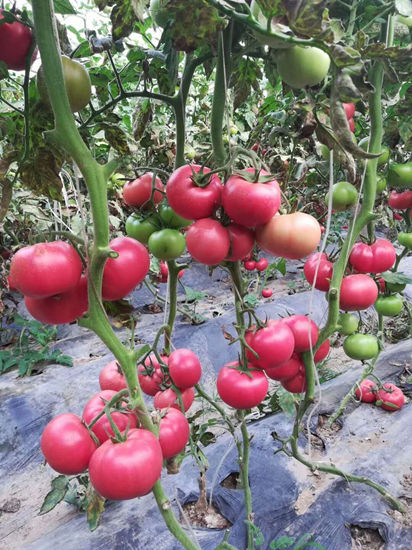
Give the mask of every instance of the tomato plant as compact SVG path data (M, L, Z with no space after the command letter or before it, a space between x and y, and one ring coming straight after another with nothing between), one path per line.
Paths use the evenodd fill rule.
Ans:
M145 360L143 364L139 365L138 370L138 378L142 391L148 395L155 396L161 388L160 386L163 382L164 374L160 364L155 354L150 354ZM169 358L166 356L160 356L162 362L167 366Z
M294 352L303 352L309 350L316 345L318 338L318 327L314 321L303 315L294 315L282 319L282 322L290 328L293 334L295 343L294 348Z
M258 370L250 370L246 373L238 370L238 362L232 362L225 365L220 369L217 380L217 390L221 399L228 405L236 409L247 409L252 408L260 404L266 395L268 390L268 381L264 373Z
M313 86L322 82L329 70L330 64L330 59L327 53L316 47L310 47L294 46L280 52L277 58L277 69L283 81L293 88L303 88L307 86Z
M33 34L31 28L18 20L11 23L4 23L0 25L0 61L4 62L9 70L20 71L25 70L26 64L26 60L33 42ZM33 51L31 62L33 62L37 56L37 50ZM0 20L5 18L3 14L4 10L0 10Z
M227 228L221 225L218 221L211 218L204 218L197 221L188 228L186 239L187 249L193 258L199 262L208 265L216 265L222 262L228 256L230 249L230 234Z
M153 203L155 204L161 202L163 198L163 194L159 191L163 191L164 186L159 177L154 177L153 173L147 173L137 178L126 183L123 188L123 199L126 204L131 206L140 207L146 206L152 197L152 181L154 186L153 197Z
M143 244L147 244L150 237L153 233L160 230L161 226L159 220L157 216L152 216L144 218L136 214L132 214L127 218L125 227L127 235Z
M333 272L333 264L327 258L326 253L316 253L309 257L304 266L304 274L307 281L312 285L314 284L315 288L319 290L325 291L329 290L330 282Z
M246 349L246 355L249 361L256 367L263 369L271 368L285 362L291 357L295 347L295 340L292 329L279 320L269 320L267 326L257 329L251 330L246 333L246 341L258 356L257 358L250 349Z
M199 381L201 377L201 365L199 360L195 353L188 349L182 348L174 350L170 355L168 362L169 372L172 382L180 389L186 389L195 386Z
M372 359L378 355L379 349L378 339L374 335L368 334L364 334L356 333L349 336L345 339L343 348L346 354L352 359L365 360Z
M105 366L100 373L99 378L99 383L101 390L112 390L116 392L120 391L127 388L125 378L119 364L115 359L106 365Z
M159 441L164 459L168 459L171 458L183 451L189 439L190 433L189 423L182 412L174 408L169 408L161 420L159 428Z
M185 237L176 229L166 229L168 228L156 231L151 234L148 240L149 251L156 257L162 260L170 260L175 259L181 256L185 249L186 245Z
M344 211L350 208L356 204L358 197L358 193L354 185L350 183L346 182L340 182L333 185L332 196L332 208L337 211ZM328 205L329 199L329 192L326 196L326 202Z
M366 309L374 304L378 296L378 287L372 278L363 274L354 274L343 278L340 293L340 308L346 311L357 311Z
M390 383L385 383L382 387L377 393L376 398L376 405L390 412L393 412L402 408L405 402L405 397L401 389L394 384Z
M360 273L381 273L392 268L396 260L396 252L394 247L391 242L385 239L378 239L370 246L363 243L356 243L353 248L350 255L349 260L352 266Z
M372 403L376 401L378 389L377 384L373 381L368 379L364 379L359 385L355 392L356 396L359 400L363 402Z
M179 398L177 394L173 389L170 388L163 391L158 391L154 397L154 407L158 409L163 409L172 408L176 409L181 410L181 406ZM180 392L181 394L181 399L185 413L190 408L193 403L194 399L194 388L186 388Z
M392 317L398 315L402 311L403 307L403 302L401 297L396 295L392 295L390 296L379 296L376 301L374 305L376 310L379 315Z

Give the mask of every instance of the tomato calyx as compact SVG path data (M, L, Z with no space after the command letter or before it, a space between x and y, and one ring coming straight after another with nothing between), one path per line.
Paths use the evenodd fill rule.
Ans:
M252 168L254 169L236 171L231 175L237 175L246 181L250 183L267 183L271 182L276 178L270 174L262 174L262 168Z
M220 169L214 170L209 171L205 172L205 166L202 166L198 172L195 171L193 167L191 167L192 173L191 179L195 186L202 188L207 188L212 181L212 176L220 171Z

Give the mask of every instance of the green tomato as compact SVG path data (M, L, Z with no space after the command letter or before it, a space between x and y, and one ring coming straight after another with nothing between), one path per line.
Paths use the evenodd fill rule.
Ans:
M159 214L160 218L165 226L169 228L176 229L180 229L189 226L194 222L192 220L188 220L178 215L172 208L172 207L166 204L162 204L159 208Z
M379 177L377 181L377 193L382 193L387 187L387 182L385 177Z
M389 292L396 293L402 292L404 291L406 287L406 283L396 283L386 282L385 280L385 287Z
M310 47L294 46L278 53L277 63L278 72L284 82L293 88L301 89L307 86L313 86L323 81L330 67L330 59L327 53L320 49L315 47Z
M357 333L351 335L346 338L343 345L344 351L349 358L360 360L366 360L371 359L377 356L379 352L379 346L377 338L375 336L368 334L361 334Z
M185 249L185 238L178 230L172 229L164 229L154 232L150 237L148 243L149 251L157 258L165 261L175 259L182 255Z
M379 296L374 305L375 308L378 314L390 317L398 315L401 311L403 307L403 301L399 296L395 295L389 296Z
M380 167L387 163L389 159L390 153L389 149L387 146L383 145L382 144L381 155L378 159L377 163L378 167ZM359 145L363 150L367 151L368 149L369 137L365 137L359 141Z
M332 203L332 208L337 211L341 212L346 210L353 206L356 202L358 197L358 192L352 184L348 182L339 182L333 186ZM329 192L326 196L325 200L328 205L329 202Z
M359 324L359 319L355 315L348 313L340 313L338 322L339 328L339 332L344 335L350 335L354 333L358 330Z
M403 164L391 163L388 170L388 183L391 187L398 188L408 189L412 189L412 162L408 162Z
M155 232L159 230L161 226L159 219L155 216L151 216L148 218L143 218L135 214L132 214L127 218L126 223L126 232L128 236L142 243L143 244L147 244L150 236Z
M398 235L398 242L403 246L409 249L412 249L412 233L400 232Z
M151 0L149 10L152 18L156 25L162 28L165 28L168 22L169 18L167 6L168 0Z
M91 82L88 72L82 64L63 55L61 58L63 69L63 73L65 85L72 113L79 111L88 105L91 97ZM50 106L49 97L42 67L40 67L37 76L37 88L41 99L45 104Z

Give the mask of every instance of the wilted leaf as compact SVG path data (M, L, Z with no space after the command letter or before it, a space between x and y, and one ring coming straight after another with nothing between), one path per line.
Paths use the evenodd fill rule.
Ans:
M40 509L39 516L47 513L54 509L57 504L63 500L69 487L69 480L65 475L60 475L53 479L51 483L53 488L46 496Z
M55 200L61 200L61 194L62 184L59 175L65 157L55 149L53 150L47 145L31 151L33 156L23 163L20 176L23 186L29 189L37 195L43 194Z
M344 46L336 44L330 45L331 56L336 66L341 67L345 67L349 66L354 65L360 61L361 57L359 52L353 48L349 46Z
M130 151L126 135L120 127L116 125L103 124L105 138L112 147L122 155L130 155Z
M328 15L327 8L330 2L327 0L302 0L298 2L295 0L284 0L283 4L286 10L287 16L291 29L297 33L306 36L320 38L328 42L336 42L341 36L341 32L340 25L332 25Z
M132 32L136 21L136 17L130 0L124 0L120 3L117 3L113 8L111 12L112 31L113 39L116 40L126 37Z
M147 124L152 120L153 114L153 110L149 99L144 99L136 103L133 125L133 136L136 141L140 141L143 136L146 129Z
M102 513L104 512L105 506L105 499L98 495L91 485L89 485L86 497L88 502L86 511L87 515L87 521L91 532L93 531L98 527Z

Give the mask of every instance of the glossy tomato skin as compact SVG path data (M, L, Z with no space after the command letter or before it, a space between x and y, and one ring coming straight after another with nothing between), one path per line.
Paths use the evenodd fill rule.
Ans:
M82 270L82 266L80 258L73 246L62 241L55 241L50 243L44 242L22 248L11 259L10 274L13 284L22 294L35 298L44 298L65 292L76 286L79 282Z
M359 319L355 315L348 313L340 313L338 322L339 328L339 333L346 335L350 335L354 333L358 330L359 324Z
M311 215L300 212L295 212L297 213L275 216L266 224L256 229L256 238L259 245L262 249L271 254L289 259L301 259L314 252L319 244L321 236L320 226L316 219Z
M186 244L185 237L178 230L166 228L151 234L148 240L149 251L157 258L166 261L176 259L182 255L185 249Z
M253 366L263 369L271 368L283 363L291 358L295 345L295 341L292 330L280 320L269 320L268 325L255 331L251 330L246 332L246 341L251 348L259 355L259 359L248 349L246 349L246 356Z
M160 422L159 433L159 440L164 460L166 459L172 458L184 450L189 439L190 433L189 423L184 415L181 411L174 408L170 408Z
M244 262L244 266L247 271L254 271L256 268L256 262L251 260L249 260Z
M236 361L225 365L220 370L217 379L217 390L221 399L228 405L238 410L252 408L260 404L266 396L268 389L268 381L265 375L262 371L251 370L249 375L233 368L239 365Z
M160 230L161 228L159 220L156 216L151 216L148 218L143 218L135 214L132 214L127 218L125 227L127 236L136 240L143 244L147 244L150 237L153 233Z
M349 336L345 339L343 347L345 352L350 358L360 360L367 360L376 357L379 351L379 346L377 338L370 334L362 334L356 333Z
M391 242L385 239L378 239L370 246L364 243L356 243L353 247L349 259L349 261L356 270L361 273L381 273L390 269L394 264L396 260L396 252L394 247Z
M412 232L401 232L399 233L398 234L398 242L403 246L411 250L412 248Z
M192 221L181 217L172 209L172 207L165 203L164 203L159 206L159 214L160 218L165 226L169 228L176 229L181 229L191 225Z
M34 298L26 296L24 299L27 310L35 319L45 324L55 325L72 323L83 315L88 309L88 301L87 276L82 276L76 286L66 292L56 295L44 298Z
M149 270L150 264L150 257L145 247L137 241L129 237L117 237L109 243L109 247L120 255L116 258L109 258L106 262L103 273L102 296L104 300L111 301L122 299L130 293L146 276Z
M17 21L10 23L3 23L0 27L0 61L4 62L9 70L21 71L25 70L26 62L26 56L28 55L33 39L33 33L29 27ZM37 56L37 48L33 53L31 62L33 62ZM2 11L4 10L0 10L0 19L4 18Z
M314 355L314 363L318 363L324 360L328 355L330 351L330 343L329 339L326 339L318 349Z
M91 436L79 417L70 413L66 413L53 418L47 425L43 432L41 439L41 449L49 465L56 471L62 474L69 475L75 475L84 472L87 468L91 457L97 447Z
M164 409L170 407L179 410L181 410L180 402L177 395L175 391L170 388L163 391L157 392L154 398L154 407L157 409ZM194 388L188 388L181 391L181 397L183 405L184 411L187 412L191 406L194 400Z
M145 360L143 365L139 365L138 370L138 377L141 388L144 393L151 396L155 396L160 390L160 385L162 384L164 377L161 367L155 355L151 353ZM167 366L169 357L165 356L161 356L161 359Z
M376 396L376 404L385 410L393 412L402 408L405 402L405 397L401 389L394 384L390 383L385 383L381 389L378 392Z
M314 321L303 315L295 315L282 319L282 322L289 327L293 334L295 342L294 351L297 352L301 352L308 351L311 347L315 346L318 339L319 332L316 324Z
M86 404L82 414L82 417L86 424L90 424L103 410L105 406L105 401L110 401L117 392L113 390L104 390L94 395ZM110 424L109 419L105 413L94 425L91 429L101 443L114 436L113 430ZM132 429L137 427L137 420L136 416L133 412L125 413L118 411L111 412L111 416L116 425L122 433L127 427Z
M229 233L230 245L229 255L226 258L227 261L236 261L243 260L253 249L255 241L254 231L241 225L232 223L226 227Z
M222 196L222 202L224 210L233 221L238 224L249 228L265 224L276 214L279 209L281 200L281 195L279 185L275 179L266 183L253 183L248 181L240 174L234 173L227 181L223 189ZM268 176L267 172L263 171L260 175ZM255 169L248 169L247 172L253 173Z
M344 181L337 183L333 186L332 195L332 207L334 210L339 212L347 210L356 204L358 196L358 192L354 185L348 182ZM326 203L329 204L329 192L326 196Z
M392 191L389 198L388 203L390 207L396 210L404 210L408 209L412 207L412 190L408 190L403 192L399 193L395 191Z
M263 290L262 288L262 297L267 298L268 298L272 297L273 293L272 289L268 288L264 288Z
M265 258L260 258L256 263L256 270L261 272L266 270L268 267L269 263L267 259Z
M105 498L112 500L125 500L143 496L150 492L161 475L163 457L159 441L151 432L143 429L134 429L129 432L126 441L118 443L114 443L109 439L99 447L90 460L89 467L90 481L97 492Z
M123 199L126 205L138 207L141 207L150 200L152 193L152 189L153 173L147 173L142 176L126 183L123 188ZM164 186L159 177L156 177L154 184L156 189L153 195L153 202L156 204L162 201L163 197L162 193L157 190L163 191Z
M353 103L343 103L343 108L344 108L347 119L353 118L355 113L355 104Z
M274 380L280 381L292 378L296 376L300 371L303 366L302 358L297 353L293 353L292 357L288 360L283 363L267 369L265 369L265 372L268 377Z
M412 161L407 163L400 164L396 163L390 163L388 170L388 183L391 187L400 188L404 188L411 189L412 185Z
M195 260L206 265L216 265L222 262L228 255L230 247L230 237L228 229L220 224L218 221L210 218L204 218L197 221L189 227L186 236L186 240L187 250Z
M368 379L364 379L359 385L355 392L356 397L361 401L368 403L372 403L376 401L377 393L378 389L374 381Z
M351 131L351 132L355 132L355 122L354 118L349 118L348 121L349 127Z
M304 274L307 281L312 285L315 281L315 288L322 291L328 291L330 286L330 281L333 274L333 263L328 260L326 254L316 253L309 257L304 266ZM316 277L316 283L315 280L315 275Z
M294 47L279 51L277 58L277 66L279 74L284 82L293 88L301 89L307 86L313 86L322 82L328 72L330 65L330 59L327 53L320 49L315 47L292 46Z
M100 373L99 378L99 383L101 390L112 390L118 392L122 390L127 388L127 386L125 378L119 364L115 359L106 365L105 366Z
M281 385L288 391L291 393L296 393L296 394L305 392L307 388L306 382L306 378L304 366L302 365L298 373L294 377L287 379L281 381Z
M168 363L170 376L174 385L180 389L186 389L195 386L200 380L202 372L199 359L195 353L188 349L181 348L175 350L170 354Z
M195 174L199 173L202 167L198 165L186 165L175 170L169 179L166 186L166 194L168 202L174 211L182 217L189 220L195 220L208 217L212 215L221 202L222 184L216 173L212 175L209 185L205 187L200 187L195 184L192 177L193 171ZM210 168L204 168L202 173L206 174L210 172Z
M388 296L379 296L374 305L375 308L378 314L390 317L398 315L402 311L403 307L403 302L400 296L394 295Z
M367 275L361 274L354 274L343 278L340 293L340 308L345 311L359 311L371 307L375 302L378 296L378 287L372 278Z

